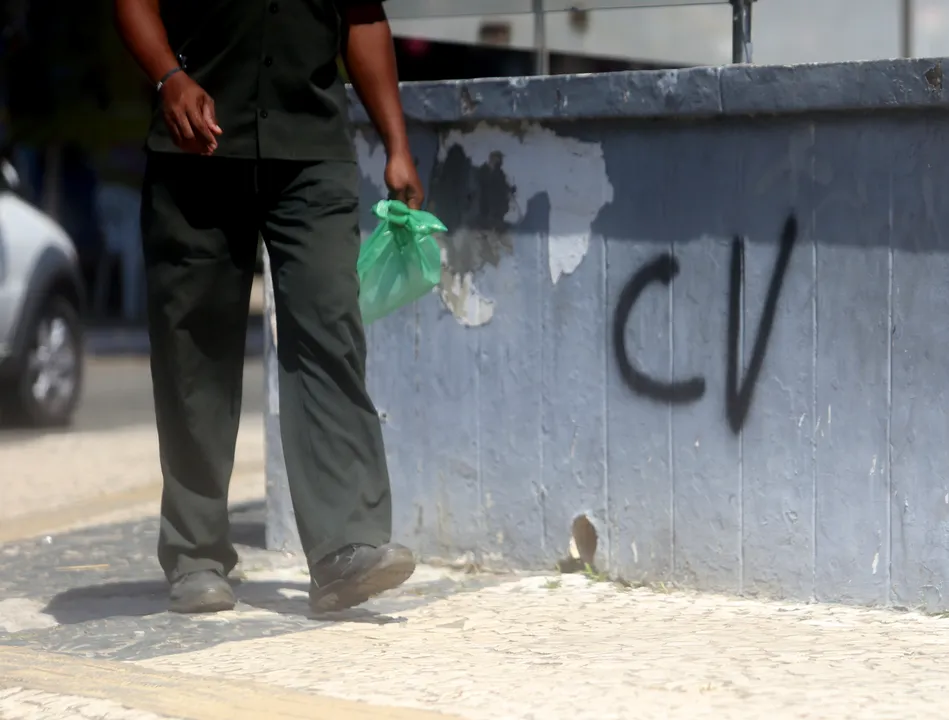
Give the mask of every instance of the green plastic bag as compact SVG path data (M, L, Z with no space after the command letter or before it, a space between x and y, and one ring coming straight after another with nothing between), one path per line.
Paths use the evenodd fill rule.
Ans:
M441 279L441 250L432 233L446 232L446 227L431 213L409 209L402 201L382 200L373 207L373 212L382 222L361 246L357 267L360 284L360 308L365 325L371 323L420 298L439 284Z

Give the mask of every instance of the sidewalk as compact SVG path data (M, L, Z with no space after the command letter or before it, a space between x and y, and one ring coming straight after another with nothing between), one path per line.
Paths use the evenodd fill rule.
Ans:
M84 336L86 352L95 356L111 356L148 355L150 345L144 321L140 324L126 325L90 326L86 328ZM263 350L263 320L264 290L262 277L258 275L254 280L251 295L249 312L250 316L245 351L248 356L259 356Z
M357 609L331 617L307 618L307 575L295 559L263 551L263 509L259 501L235 508L232 530L241 550L237 610L216 616L182 617L165 613L166 589L152 555L158 526L154 519L91 527L50 537L8 542L0 547L0 713L3 720L128 719L240 720L297 718L423 720L430 718L582 720L859 718L866 719L944 718L949 697L949 619L854 608L786 604L624 587L581 575L503 576L473 574L423 567L406 587Z
M0 446L0 544L13 540L51 534L95 524L111 523L146 517L155 512L161 489L160 467L156 430L152 425L106 430L55 432L23 438ZM231 490L231 501L242 502L263 497L264 438L263 419L260 414L247 413L243 416L237 444ZM0 575L5 570L0 561Z

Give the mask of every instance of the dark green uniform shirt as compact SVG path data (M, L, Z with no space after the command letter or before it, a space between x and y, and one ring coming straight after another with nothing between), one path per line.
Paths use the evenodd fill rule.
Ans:
M340 46L340 10L348 6L383 0L161 0L160 8L171 46L191 77L214 99L218 123L223 131L215 156L299 160L350 160L354 157L348 120L345 87L338 73L336 61ZM157 101L147 144L149 150L178 152L166 127Z

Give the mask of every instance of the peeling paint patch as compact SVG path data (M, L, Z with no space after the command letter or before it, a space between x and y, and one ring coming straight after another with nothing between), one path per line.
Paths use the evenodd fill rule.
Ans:
M944 75L942 63L937 61L937 63L924 74L925 78L929 86L931 91L942 92L944 85Z
M483 297L474 285L472 273L454 274L443 268L442 275L442 282L438 290L443 303L451 312L461 325L468 327L477 327L487 324L493 318L495 305L494 301Z
M444 238L444 261L453 273L476 273L487 265L498 266L502 258L513 253L513 242L510 235L511 227L507 219L515 190L507 177L504 156L499 152L490 152L481 164L469 157L461 147L453 146L441 154L434 173L429 208L449 227L449 232Z
M678 85L678 70L672 70L663 74L659 79L657 83L658 88L662 94L667 96L675 93Z
M551 281L556 284L562 276L573 273L588 253L592 224L603 207L614 199L614 191L608 177L601 144L563 136L536 124L525 125L519 133L481 123L472 131L451 130L444 138L439 149L438 162L446 164L453 149L461 149L474 167L499 169L511 190L502 220L510 226L522 221L529 199L541 193L548 194L550 208L548 250ZM472 272L478 269L467 267L459 270Z
M472 97L468 88L464 86L461 90L461 95L460 100L462 115L469 115L475 111L480 103L480 98Z
M589 250L589 234L571 236L557 235L551 234L548 241L549 253L549 264L552 282L555 284L564 275L572 274L578 267Z

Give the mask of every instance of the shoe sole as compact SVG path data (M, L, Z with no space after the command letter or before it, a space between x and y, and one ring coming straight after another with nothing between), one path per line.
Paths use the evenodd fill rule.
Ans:
M355 607L384 592L399 587L411 577L415 570L416 564L412 552L406 549L388 551L377 564L368 569L361 575L332 582L311 595L310 608L313 613L335 612Z
M232 594L217 590L209 590L201 595L196 599L186 602L182 600L171 602L169 608L171 612L182 614L193 614L214 613L232 610L236 604L236 600Z

